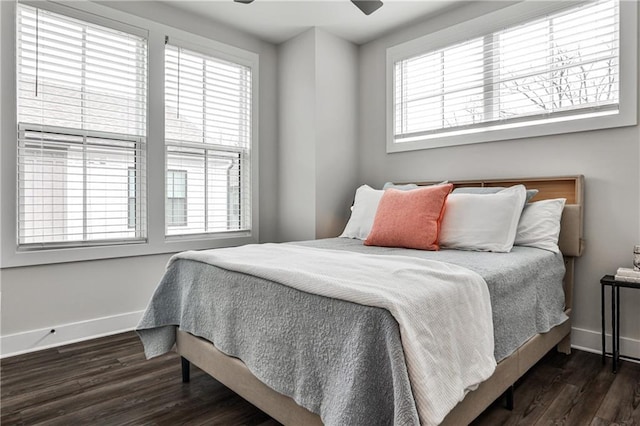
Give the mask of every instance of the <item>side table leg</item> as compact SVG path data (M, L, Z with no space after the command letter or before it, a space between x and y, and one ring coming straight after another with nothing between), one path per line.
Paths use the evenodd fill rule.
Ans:
M617 360L616 356L617 350L617 343L616 338L617 334L616 311L617 313L616 296L616 286L612 284L611 297L611 310L612 332L612 369L613 373L617 373Z
M602 364L604 365L606 361L606 337L605 306L605 285L601 283L601 336L602 358Z
M616 350L615 354L616 366L616 371L619 364L620 350L620 287L616 285L616 334L615 338L616 342Z

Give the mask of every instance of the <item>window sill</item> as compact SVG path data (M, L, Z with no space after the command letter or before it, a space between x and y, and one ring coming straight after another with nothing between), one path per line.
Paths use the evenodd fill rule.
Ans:
M7 268L97 260L175 253L187 250L197 250L237 246L259 242L256 234L249 231L204 236L200 234L197 238L181 239L173 239L157 242L134 243L104 246L61 248L23 251L15 250L11 252L3 249L1 268Z
M536 137L612 128L637 125L637 119L635 109L631 108L626 114L619 113L604 115L583 115L570 120L552 122L546 121L523 123L516 123L519 125L499 125L477 129L470 129L466 131L453 131L448 134L441 134L430 137L415 138L401 142L395 142L392 135L387 135L387 153L401 152L461 145Z

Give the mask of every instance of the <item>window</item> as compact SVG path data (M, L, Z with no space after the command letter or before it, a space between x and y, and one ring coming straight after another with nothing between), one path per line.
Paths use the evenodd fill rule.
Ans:
M17 154L18 184L18 245L24 249L145 241L146 236L145 217L145 180L147 60L146 39L140 36L25 5L18 5L17 110L18 123Z
M166 235L171 236L245 231L251 229L250 159L252 95L252 69L248 66L173 45L167 44L165 48L165 134L167 186L166 219Z
M409 54L404 46L390 49L392 79L391 134L392 150L403 150L402 145L407 143L413 149L447 145L444 139L466 138L473 142L500 139L495 136L497 130L535 126L619 114L621 103L619 5L617 0L603 0L583 4L551 13L493 32L435 49L411 48ZM495 132L488 138L473 134ZM520 137L531 135L525 132Z
M1 16L3 33L14 32L15 37L5 37L0 45L3 72L2 87L2 128L5 136L0 148L2 158L13 160L0 169L2 177L1 267L12 267L166 253L258 242L258 211L257 161L251 161L252 150L258 145L257 119L260 54L91 2L3 2Z
M167 217L167 222L168 226L187 226L187 171L183 170L168 170L166 175L167 179L166 187L167 191L167 203L166 207Z

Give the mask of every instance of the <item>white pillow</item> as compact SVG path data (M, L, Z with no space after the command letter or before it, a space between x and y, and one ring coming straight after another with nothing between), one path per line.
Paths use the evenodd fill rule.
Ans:
M372 228L378 205L384 192L383 190L376 190L366 185L362 185L356 191L354 202L352 210L351 216L341 236L339 237L366 240Z
M442 247L468 250L502 252L509 252L513 246L519 221L523 208L526 196L526 188L522 185L516 185L493 194L450 194L447 199L440 234L440 243Z
M400 184L395 184L392 182L386 182L383 186L382 190L386 190L391 188L401 190L406 190L417 189L419 185L410 183L411 184L406 184L398 185Z
M560 230L562 212L566 201L564 198L544 200L528 204L524 208L518 225L516 238L514 244L520 246L534 247L551 251L555 253L559 253L558 241Z
M420 187L421 186L413 183L405 184L395 184L392 182L386 182L383 186L383 190L391 189L408 190L416 189ZM423 187L426 186L440 185L449 183L447 179L438 183L429 185L422 185ZM536 192L537 194L537 189Z

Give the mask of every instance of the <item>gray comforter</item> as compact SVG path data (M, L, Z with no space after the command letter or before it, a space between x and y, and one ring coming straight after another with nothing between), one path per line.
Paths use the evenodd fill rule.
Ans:
M149 358L170 351L174 343L176 327L211 341L223 352L241 359L258 378L277 391L292 397L301 405L319 414L326 425L419 424L408 377L397 322L386 310L328 298L295 290L277 283L189 260L178 260L168 268L137 329ZM362 241L338 238L297 243L301 245L376 254L390 254L428 258L464 266L480 274L487 283L491 297L495 335L495 356L498 361L507 356L534 334L546 331L565 320L561 280L564 273L562 257L543 250L515 246L511 253L489 253L446 250L435 252L362 246Z

